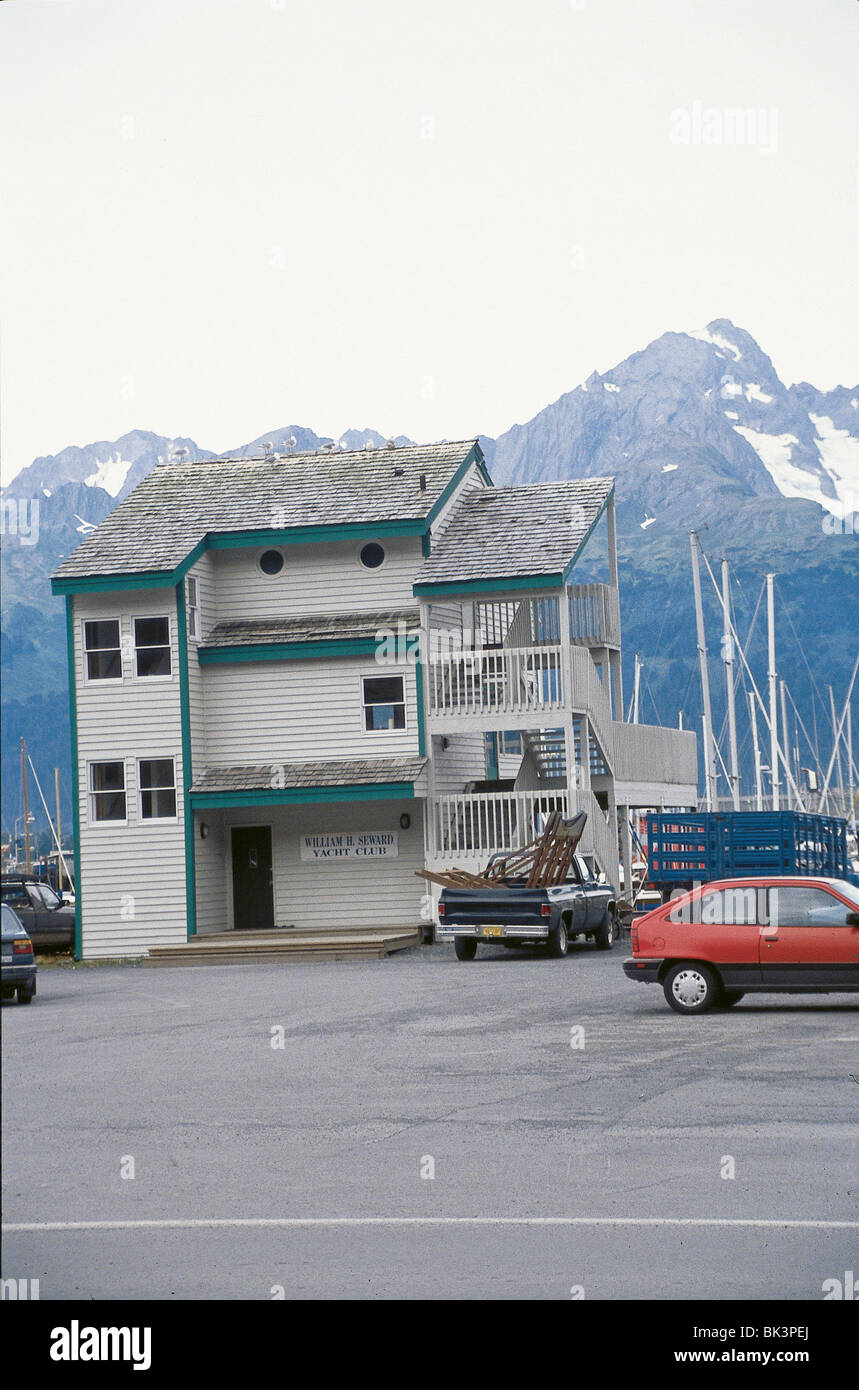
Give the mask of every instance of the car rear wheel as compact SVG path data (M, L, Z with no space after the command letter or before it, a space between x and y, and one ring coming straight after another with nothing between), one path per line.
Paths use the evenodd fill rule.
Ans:
M19 1004L30 1004L34 998L35 990L33 986L29 985L19 985L17 988L17 998Z
M663 987L666 1000L672 1009L681 1014L702 1014L720 1001L720 986L716 974L709 967L698 962L685 962L676 965L670 969L665 979Z
M13 998L15 994L15 990L14 987L4 987L2 990L2 999L7 1000Z
M597 949L604 950L611 950L614 944L616 933L616 923L614 907L607 907L604 919L594 934L594 942Z
M475 939L461 936L455 936L455 951L457 959L461 961L474 961L477 950L477 943Z
M567 926L562 919L556 928L552 929L549 934L548 941L549 954L556 959L565 957L568 951L569 940Z

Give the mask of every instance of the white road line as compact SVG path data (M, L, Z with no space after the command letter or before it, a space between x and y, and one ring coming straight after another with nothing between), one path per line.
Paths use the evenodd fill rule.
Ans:
M4 1223L0 1229L4 1234L30 1232L246 1228L286 1229L290 1228L466 1226L527 1227L696 1227L859 1230L859 1221L796 1219L588 1217L419 1216L398 1217L313 1217L267 1218L157 1219L106 1221Z

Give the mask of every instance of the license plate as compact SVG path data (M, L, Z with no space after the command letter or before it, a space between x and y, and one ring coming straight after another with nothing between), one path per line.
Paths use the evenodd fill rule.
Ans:
M502 928L499 926L483 926L483 933L484 937L500 938L502 935Z

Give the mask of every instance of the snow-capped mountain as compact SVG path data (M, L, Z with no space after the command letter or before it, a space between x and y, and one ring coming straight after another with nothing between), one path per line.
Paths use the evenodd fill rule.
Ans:
M498 439L493 450L493 471L498 481L519 481L614 473L618 478L618 496L626 506L638 505L641 529L659 526L669 530L686 520L693 524L706 485L718 493L735 485L758 497L777 496L810 500L841 520L859 509L859 388L821 392L806 383L785 387L768 357L748 333L722 318L693 333L669 332L603 375L596 372L525 425L513 427Z

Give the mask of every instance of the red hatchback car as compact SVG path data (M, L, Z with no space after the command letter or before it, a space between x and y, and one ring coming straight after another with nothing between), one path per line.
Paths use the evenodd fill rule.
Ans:
M642 917L631 929L633 956L624 961L624 971L630 979L661 984L668 1004L681 1014L700 1014L713 1007L734 1005L747 993L785 992L796 993L859 992L859 889L842 880L823 878L764 877L717 881L698 886Z

